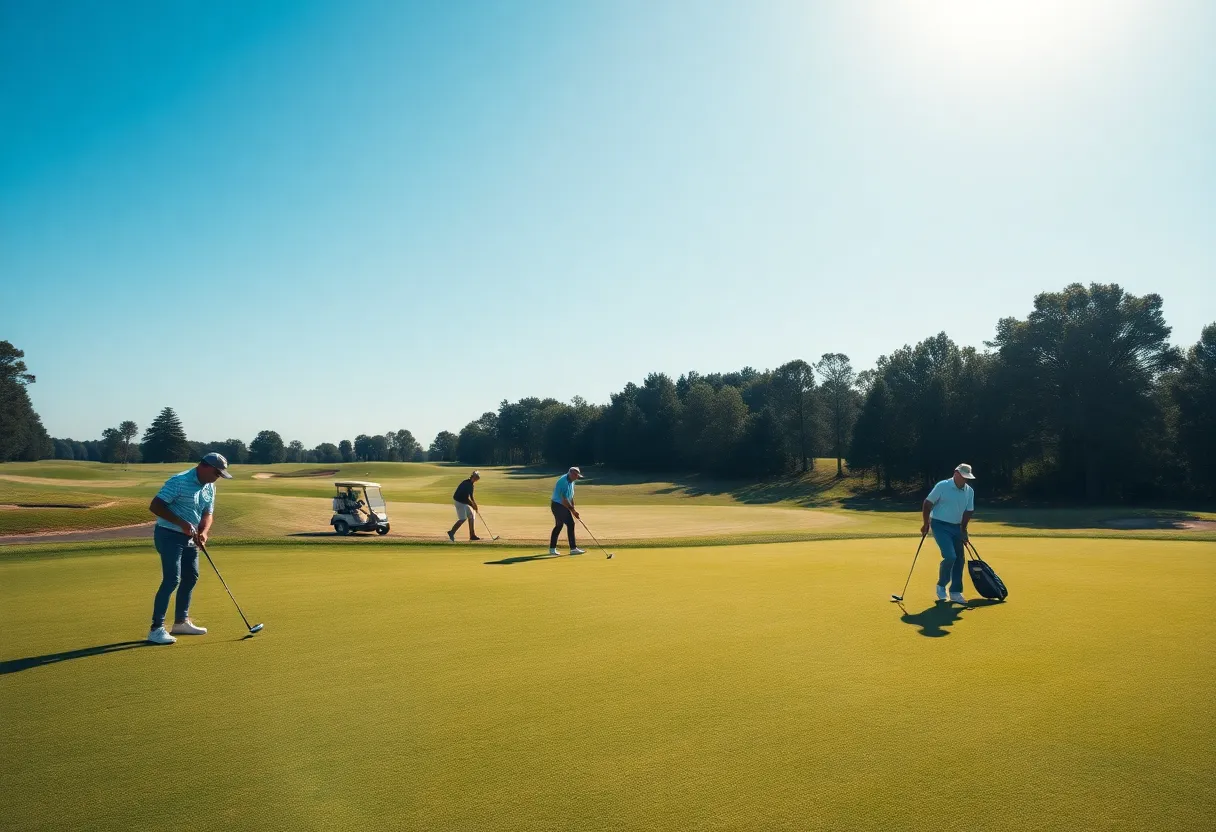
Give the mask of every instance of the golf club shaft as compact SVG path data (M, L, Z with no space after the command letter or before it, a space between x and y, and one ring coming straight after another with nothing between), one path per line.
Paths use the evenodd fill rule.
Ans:
M483 513L479 509L476 513L476 516L480 519L482 523L486 528L490 535L492 539L497 539L485 518Z
M204 544L196 539L196 541L202 550L208 561L219 578L227 593L232 600L243 620L248 630L253 630L236 600L210 556Z
M905 595L912 575L922 546L928 532L926 531L922 536L917 548L916 553L903 589L899 597L901 600Z
M581 519L579 516L579 522L595 542L598 547L606 554L608 554L607 550L606 550L587 526Z

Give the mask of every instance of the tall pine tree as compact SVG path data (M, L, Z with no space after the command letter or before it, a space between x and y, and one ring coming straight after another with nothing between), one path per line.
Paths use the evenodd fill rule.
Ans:
M172 408L166 406L146 430L141 446L143 461L156 463L188 461L190 457L190 447L180 420Z

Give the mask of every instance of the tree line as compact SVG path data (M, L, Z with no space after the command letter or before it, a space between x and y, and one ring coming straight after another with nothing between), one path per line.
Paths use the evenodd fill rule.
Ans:
M100 440L49 439L51 451L42 458L73 459L112 463L151 463L196 461L209 452L221 453L233 464L319 463L324 464L377 461L404 462L424 462L427 456L410 431L403 429L376 435L359 434L353 441L345 439L336 444L324 442L309 450L298 439L285 443L278 431L262 430L247 444L241 439L205 442L188 440L180 419L171 407L165 407L148 427L139 443L131 442L140 433L135 421L124 421L116 428L106 428Z
M430 449L431 457L471 464L596 464L633 471L692 472L731 477L759 477L805 472L817 456L835 458L836 475L844 476L843 460L852 473L871 477L882 491L926 487L963 459L977 466L988 493L1119 502L1178 496L1216 497L1216 323L1204 328L1200 341L1184 351L1171 346L1160 295L1133 296L1116 285L1074 285L1038 295L1027 318L1003 318L983 351L958 345L943 332L880 357L873 369L855 373L847 355L831 352L812 365L798 359L764 372L748 367L729 373L650 374L640 384L630 383L603 405L532 398L508 402L468 423L458 434L442 433Z
M137 426L129 421L104 431L100 440L50 439L31 407L24 387L34 382L13 345L0 341L0 460L50 457L126 463L193 460L214 449L234 463L393 461L444 461L475 465L602 465L623 470L754 478L805 473L822 457L834 459L835 474L869 476L884 491L925 486L963 459L976 466L989 493L1118 502L1174 496L1216 497L1216 323L1204 328L1200 341L1184 350L1171 346L1160 295L1133 296L1116 285L1074 285L1038 295L1027 318L1003 318L983 350L956 345L944 331L880 357L873 368L857 373L847 355L828 352L813 364L797 359L765 371L749 367L726 373L649 374L640 384L630 382L603 404L532 397L502 402L456 432L441 431L425 451L407 429L306 447L267 429L250 441L190 442L171 408L163 409L136 444Z

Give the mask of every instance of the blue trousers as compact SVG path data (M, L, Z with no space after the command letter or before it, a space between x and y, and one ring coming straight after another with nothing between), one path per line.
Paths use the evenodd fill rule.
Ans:
M931 523L931 530L942 556L937 584L944 587L950 581L950 591L962 593L963 589L963 574L965 559L961 525L933 519Z
M157 525L154 530L154 543L161 560L162 572L162 581L155 597L152 621L152 629L163 627L171 593L177 588L175 621L188 618L192 592L199 578L199 554L193 540L186 535Z

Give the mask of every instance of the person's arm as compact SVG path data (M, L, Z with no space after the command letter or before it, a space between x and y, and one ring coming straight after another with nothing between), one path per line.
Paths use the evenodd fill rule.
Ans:
M974 513L974 510L968 510L964 512L961 522L961 530L962 538L965 542L969 539L968 532L968 525L970 520Z
M922 536L927 535L930 525L930 514L934 506L934 504L927 499L923 501L922 512L923 523L921 528Z
M211 528L213 520L213 512L209 511L202 516L197 534L197 539L202 545L206 544L209 534L209 529Z
M572 514L575 518L579 518L580 516L574 505L573 501L569 498L563 495L562 502L565 507L569 509Z
M155 515L178 527L184 534L193 535L196 530L191 524L174 514L165 501L158 496L152 500L149 510Z

